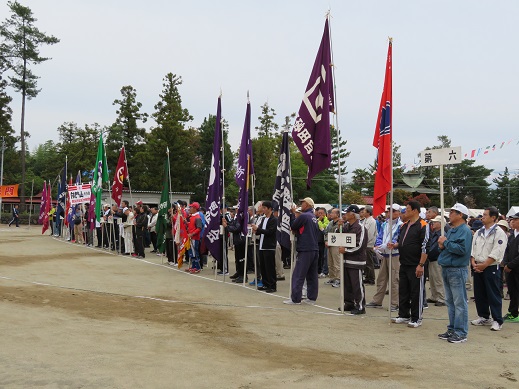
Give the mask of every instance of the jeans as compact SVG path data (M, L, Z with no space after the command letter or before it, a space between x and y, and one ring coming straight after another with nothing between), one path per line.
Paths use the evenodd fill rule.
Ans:
M200 270L200 258L199 251L200 241L198 240L191 240L191 247L189 250L189 255L191 259L191 267L195 269Z
M448 311L449 321L448 330L453 331L460 337L467 337L468 333L468 311L467 294L465 284L468 277L468 267L442 267L442 275L445 292L445 301Z

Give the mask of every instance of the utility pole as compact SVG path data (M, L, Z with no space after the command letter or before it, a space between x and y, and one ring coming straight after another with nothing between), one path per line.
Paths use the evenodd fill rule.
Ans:
M2 139L1 159L0 172L0 187L4 186L3 185L3 171L4 161L5 141L5 136L3 136ZM2 206L2 197L0 197L0 223L1 225Z

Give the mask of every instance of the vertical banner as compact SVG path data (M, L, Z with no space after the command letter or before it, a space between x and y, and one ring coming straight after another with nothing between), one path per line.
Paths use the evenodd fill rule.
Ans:
M290 234L290 215L293 202L290 178L290 154L288 132L284 131L283 135L278 164L274 193L272 200L274 208L279 208L277 235L277 240L280 245L288 249L291 249Z
M160 202L158 208L158 214L156 226L157 242L157 246L160 253L164 253L166 248L165 244L167 224L167 213L171 206L169 195L170 181L169 167L168 158L166 158L164 163L163 176L163 187Z

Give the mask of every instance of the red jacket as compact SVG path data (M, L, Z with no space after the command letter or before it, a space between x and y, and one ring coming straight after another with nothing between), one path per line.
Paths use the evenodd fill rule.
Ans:
M190 215L190 216L187 229L189 234L193 234L191 238L193 240L200 240L200 234L202 227L202 222L199 214L198 212L195 214Z

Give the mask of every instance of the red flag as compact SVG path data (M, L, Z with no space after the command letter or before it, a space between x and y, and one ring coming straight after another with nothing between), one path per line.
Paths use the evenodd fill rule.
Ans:
M126 162L125 157L125 151L124 146L121 150L116 170L112 187L112 198L118 206L120 206L122 198L123 180L128 177L128 171Z
M391 119L392 93L392 43L390 39L388 50L383 93L382 94L373 144L378 150L377 161L377 169L375 175L374 197L373 204L373 216L377 216L385 211L387 193L391 191L392 187L392 171L393 167L392 156L392 123Z
M48 228L49 226L49 215L51 208L52 198L50 181L48 187L48 194L46 195L46 199L44 215L43 220L42 233L43 235Z

